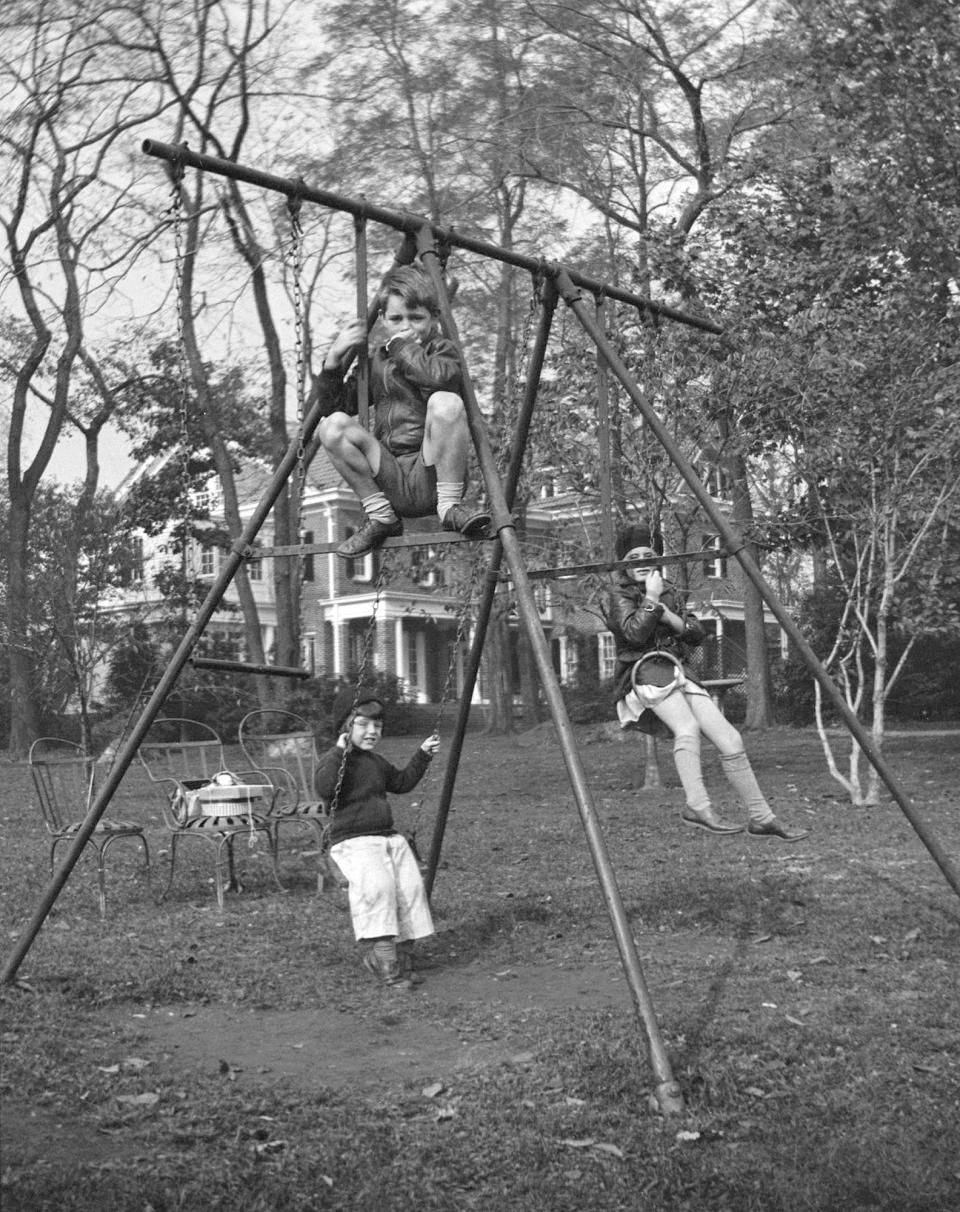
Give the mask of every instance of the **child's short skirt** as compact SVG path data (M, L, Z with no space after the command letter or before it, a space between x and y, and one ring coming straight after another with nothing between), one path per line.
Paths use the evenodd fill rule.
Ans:
M709 697L708 692L687 676L679 666L675 670L674 680L667 685L663 686L638 684L624 697L617 701L617 713L621 728L626 728L636 723L645 712L656 707L677 690L689 696L697 695Z

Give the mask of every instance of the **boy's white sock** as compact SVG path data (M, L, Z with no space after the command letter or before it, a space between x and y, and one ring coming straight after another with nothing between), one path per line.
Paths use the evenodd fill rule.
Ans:
M390 523L398 521L398 516L383 492L378 491L365 498L361 499L361 503L367 516L385 523Z
M463 495L463 482L451 482L437 481L437 514L442 522L450 508L459 503Z

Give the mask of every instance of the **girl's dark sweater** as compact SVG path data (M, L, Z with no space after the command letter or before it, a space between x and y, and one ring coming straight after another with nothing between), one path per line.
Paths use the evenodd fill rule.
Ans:
M395 832L392 813L386 793L402 794L410 791L417 785L430 765L431 756L419 747L405 768L399 769L375 752L353 749L348 753L336 809L331 825L330 838L331 845L349 838L372 835L388 836ZM315 778L315 788L319 797L329 803L333 802L344 751L335 746L320 757Z

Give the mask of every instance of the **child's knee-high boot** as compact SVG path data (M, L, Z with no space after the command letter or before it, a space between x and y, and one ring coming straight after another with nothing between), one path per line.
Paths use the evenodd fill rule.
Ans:
M702 776L700 734L677 734L674 743L674 761L687 801L687 806L680 815L683 823L717 834L738 833L744 826L723 819L713 808Z

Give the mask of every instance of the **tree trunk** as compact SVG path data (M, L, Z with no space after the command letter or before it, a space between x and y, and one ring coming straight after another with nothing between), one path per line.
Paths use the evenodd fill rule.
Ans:
M656 789L663 787L663 782L659 764L657 738L650 734L644 734L644 778L643 785L645 789Z
M39 734L39 713L36 702L34 658L29 646L29 600L27 572L30 506L23 493L12 496L9 518L7 613L9 645L10 737L9 741L10 757L17 759L25 758L30 746Z
M747 576L742 576L746 657L746 706L745 729L760 729L775 725L773 690L764 616L764 603L759 591ZM734 454L727 460L732 482L733 519L741 535L748 536L753 530L754 518L745 460L738 454ZM748 540L745 548L759 568L761 557L756 545Z

